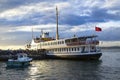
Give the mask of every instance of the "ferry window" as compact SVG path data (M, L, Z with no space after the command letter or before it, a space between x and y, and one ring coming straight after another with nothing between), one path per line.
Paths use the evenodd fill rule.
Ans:
M73 49L76 51L76 48Z
M60 52L60 49L58 47L58 52Z
M50 45L50 42L47 44Z
M61 53L61 49L60 47L60 51Z
M54 41L53 44L54 45L55 45Z
M68 48L66 48L67 53L68 52Z
M58 43L59 45L59 40Z
M73 52L73 47L72 50Z
M68 40L67 43L70 43L70 40Z
M57 45L57 42L55 42L55 45Z
M59 44L61 44L61 41L59 41Z
M70 40L67 40L64 42L69 43L70 43Z
M72 39L72 42L77 42L77 41L76 37L75 39Z
M62 44L64 44L64 41L62 41Z
M56 49L56 53L58 50L59 49Z
M44 44L47 46L47 43Z
M65 51L65 48L63 48L63 51Z
M60 41L60 44L62 44L62 41Z
M58 48L58 49L60 53L60 48Z
M77 51L79 51L79 48L77 48Z
M63 52L63 47L62 50Z
M67 51L67 48L65 48L65 51Z
M53 49L53 52L55 52L55 49Z
M66 48L63 50L66 51Z
M70 51L70 48L68 48L68 51Z

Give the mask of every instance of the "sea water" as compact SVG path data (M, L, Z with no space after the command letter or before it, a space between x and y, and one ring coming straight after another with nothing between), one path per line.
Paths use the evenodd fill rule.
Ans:
M45 60L33 61L29 67L23 68L6 68L6 66L5 62L0 62L0 80L120 80L120 49L104 49L102 50L103 54L99 60L95 61L89 61L71 60Z

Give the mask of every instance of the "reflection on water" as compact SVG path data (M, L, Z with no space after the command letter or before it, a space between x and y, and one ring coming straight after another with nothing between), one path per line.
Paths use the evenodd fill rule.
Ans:
M33 79L37 80L37 79L39 80L39 78L47 80L49 79L52 80L72 80L70 79L76 80L81 79L83 80L84 78L85 77L87 78L85 79L89 79L94 80L95 76L97 80L100 80L99 76L96 76L100 73L98 71L99 67L100 63L101 65L101 61L89 61L91 62L85 61L87 62L79 61L63 60L45 60L43 61L35 61L31 63L33 64L32 67L29 68L29 75L32 76L28 79ZM86 77L86 76L90 76L88 77Z
M120 80L120 76L119 78L120 72L120 52L115 50L115 51L102 50L104 51L103 55L100 60L96 61L86 61L68 60L45 60L35 61L31 62L32 65L26 68L22 68L10 69L5 68L5 62L0 62L0 80L2 79L3 80Z

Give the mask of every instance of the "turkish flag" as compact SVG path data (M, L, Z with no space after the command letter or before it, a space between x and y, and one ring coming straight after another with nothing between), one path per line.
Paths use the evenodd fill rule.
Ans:
M99 27L95 27L95 31L101 31L103 30Z

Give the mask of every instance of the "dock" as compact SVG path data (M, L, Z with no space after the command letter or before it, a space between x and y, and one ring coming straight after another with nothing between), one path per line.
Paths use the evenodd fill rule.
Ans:
M44 49L40 49L38 50L0 50L0 61L5 61L11 58L16 58L18 53L27 53L28 57L30 57L34 59L32 60L37 60L46 59L46 52L48 52Z

